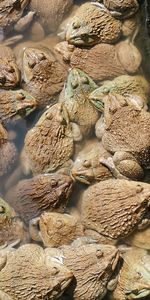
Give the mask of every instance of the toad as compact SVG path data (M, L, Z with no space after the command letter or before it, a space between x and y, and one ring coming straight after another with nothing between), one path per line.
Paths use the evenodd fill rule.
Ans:
M137 13L137 12L139 8L139 4L137 0L122 0L124 1L116 0L103 0L103 3L105 6L115 18L122 19L130 18L132 16Z

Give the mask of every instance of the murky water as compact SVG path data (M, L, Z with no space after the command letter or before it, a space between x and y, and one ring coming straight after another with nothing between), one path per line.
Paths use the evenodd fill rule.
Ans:
M36 122L39 118L39 116L43 113L44 109L36 111L26 118L15 122L15 121L9 123L6 126L11 138L14 142L20 154L24 144L24 138L28 130L33 127ZM149 20L145 10L144 5L141 8L141 19L142 27L140 24L140 32L139 37L136 38L135 42L138 46L142 54L143 60L142 66L145 75L148 81L150 81L150 36L148 36L148 32L146 28L145 17ZM13 171L5 177L1 178L0 191L1 196L5 199L5 195L11 187L17 183L21 179L25 178L29 178L33 175L30 174L26 177L21 170L20 161L18 157L18 161L14 167ZM77 203L80 193L85 190L86 186L81 185L83 184L78 184L75 188L73 193L72 198L69 203L69 206L73 206ZM30 27L27 32L24 33L24 37L22 41L28 41L29 31L30 33ZM145 179L146 182L150 183L150 173L148 170ZM82 3L87 1L78 0L74 3L78 5ZM0 33L0 40L1 38L1 31ZM107 297L104 299L107 300Z

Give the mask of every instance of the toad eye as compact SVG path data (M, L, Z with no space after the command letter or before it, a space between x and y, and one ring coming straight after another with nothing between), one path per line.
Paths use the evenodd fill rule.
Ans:
M51 186L53 187L57 186L58 182L57 180L53 179L51 181Z
M24 100L26 98L24 94L21 92L17 94L16 97L17 100Z
M5 213L5 207L4 206L0 206L0 212L1 214Z
M87 168L91 166L91 162L87 160L86 159L83 163L83 166Z
M74 21L72 24L73 29L77 29L81 27L81 23L78 21Z
M78 86L78 81L75 79L71 81L71 85L73 89L77 88Z
M81 82L84 84L88 84L89 83L89 79L86 77L82 77Z
M56 275L59 273L59 269L57 267L53 267L51 270L51 275L55 276Z
M99 248L96 252L96 257L99 258L103 257L103 253Z

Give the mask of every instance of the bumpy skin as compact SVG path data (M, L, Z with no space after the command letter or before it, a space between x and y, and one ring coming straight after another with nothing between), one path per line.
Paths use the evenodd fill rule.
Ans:
M0 7L0 27L1 27L7 32L12 30L13 26L21 17L25 8L29 4L29 0L1 0Z
M60 250L56 249L47 249L48 253L54 252L55 258L59 257L62 262L73 272L75 279L71 286L66 292L69 296L69 299L82 300L90 300L103 299L107 291L107 286L115 270L119 260L119 252L114 246L94 244L78 245L74 245L68 246L63 246Z
M39 175L34 177L30 179L21 180L18 184L9 191L6 196L7 201L12 205L25 222L27 222L33 218L39 216L42 212L47 210L50 211L63 211L66 206L68 199L72 190L72 181L70 177L66 175L56 174L45 174L43 175Z
M121 270L119 276L117 287L113 293L112 297L111 298L112 300L143 299L149 299L146 297L150 296L150 257L147 251L140 249L136 248L132 248L132 249L127 251L125 255L123 256L124 262Z
M66 34L66 40L71 44L79 46L94 45L102 42L105 43L114 43L120 38L121 34L121 22L118 20L112 17L108 10L102 6L103 7L99 7L96 3L85 3L79 7L68 28Z
M96 90L91 93L90 97L91 101L95 104L96 107L96 102L101 101L103 101L104 96L108 95L111 92L119 94L124 96L128 96L129 95L141 97L145 102L148 102L148 98L150 91L149 84L147 80L142 76L138 75L134 76L127 75L124 75L117 77L113 80L104 82L104 84Z
M23 88L32 94L37 100L38 106L41 107L48 105L46 104L54 103L54 100L57 94L62 90L65 80L67 76L67 72L64 68L62 64L56 59L51 51L47 48L41 47L43 48L26 48L24 51L22 65L22 74L24 81Z
M18 151L14 143L7 140L8 141L3 142L0 146L0 176L4 176L10 173L17 163L18 159Z
M126 74L133 74L137 72L140 66L142 58L140 53L136 47L131 43L127 41L120 42L115 45L113 45L102 43L98 44L91 48L83 49L85 48L76 48L72 45L70 45L65 41L57 44L55 47L56 52L61 53L62 57L65 62L69 63L72 68L79 68L89 75L93 80L98 81L104 80L113 79L118 76Z
M58 262L49 257L41 247L37 245L28 244L21 247L17 250L13 252L8 253L3 260L6 259L1 266L0 277L0 295L1 299L18 300L45 299L57 299L64 291L69 284L73 276L71 271L67 268Z
M10 207L1 197L0 199L0 246L4 245L4 244L8 245L16 241L27 241L27 233L21 220L17 217L15 212L12 207Z
M4 90L0 90L0 121L2 122L6 122L10 120L11 119L15 120L20 118L22 117L26 117L36 109L36 101L34 97L33 97L27 92L21 89L17 90L7 90L9 91Z
M43 114L39 120L33 128L27 134L25 138L25 151L29 161L31 169L33 173L42 173L48 171L53 171L55 170L69 160L73 153L73 144L72 129L68 118L68 114L66 110L62 104L58 103L51 107L46 111Z
M105 5L112 15L119 18L119 19L123 19L128 18L132 16L138 11L139 7L138 1L136 0L122 0L124 1L116 0L103 0L104 5Z
M48 1L50 0L45 0L41 2L41 0L31 0L30 3L30 9L36 13L37 17L38 20L48 33L49 32L55 32L57 29L62 20L65 15L73 5L73 0L54 0Z
M122 239L132 233L142 221L147 217L146 215L149 209L150 191L149 184L143 183L142 182L138 183L133 181L114 179L110 179L103 182L100 182L93 185L86 190L83 195L81 205L81 214L82 222L86 230L92 230L98 234L101 241L101 237L108 239L117 240Z
M19 84L20 78L20 72L16 63L15 58L15 57L12 50L9 47L2 45L0 47L0 88L4 88L8 89L10 88L14 88Z
M106 159L109 155L107 152L100 143L96 140L91 139L93 140L88 141L83 150L81 150L78 154L71 170L71 175L74 179L86 184L90 184L95 182L96 181L106 180L107 179L112 177L112 175L108 168L101 164L100 161L100 157L105 157Z
M89 100L89 94L94 90L98 87L97 86L91 78L86 74L82 71L78 69L72 69L69 74L67 81L67 82L61 95L60 94L59 102L65 103L64 104L68 111L70 121L74 122L78 124L83 135L84 136L90 135L95 124L99 117L99 115L97 111L91 104Z
M33 239L35 238L37 233L37 238L42 240L44 246L49 247L61 247L59 246L70 244L74 240L79 237L83 236L83 227L81 223L79 222L79 218L76 216L71 215L67 214L62 214L55 212L44 212L40 217L38 221L36 221L36 219L31 220L30 225L30 233ZM38 226L40 231L38 232Z

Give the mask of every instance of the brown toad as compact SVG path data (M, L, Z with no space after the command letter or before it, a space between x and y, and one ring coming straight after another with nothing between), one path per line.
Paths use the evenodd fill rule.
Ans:
M30 235L34 241L42 241L45 247L59 247L63 245L70 244L74 240L79 237L83 236L83 227L81 223L80 222L79 217L76 215L63 214L55 212L45 212L41 214L39 218L34 219L30 221Z
M72 190L72 181L70 177L66 175L63 175L55 173L53 174L45 174L36 176L30 179L26 179L19 181L17 185L11 188L8 192L5 197L6 199L20 216L21 216L24 221L28 223L31 219L36 217L40 215L44 211L59 211L63 212L68 200Z
M81 214L81 221L84 226L85 233L90 236L97 239L102 242L111 242L115 243L119 240L121 240L128 236L138 228L143 228L149 225L149 212L150 188L149 184L140 182L130 181L122 179L107 179L109 180L102 181L91 186L84 192L81 201L81 206L80 210Z
M62 103L57 103L51 107L43 113L39 120L32 129L27 132L25 139L25 144L24 148L26 157L30 168L34 174L49 172L53 171L61 167L68 162L73 154L74 148L74 140L80 140L80 133L76 125L75 127L74 124L70 123L68 113L66 109Z
M54 0L48 1L50 0L43 0L41 3L41 0L31 0L30 3L30 9L36 13L37 20L47 32L54 32L58 29L57 28L61 22L66 13L69 11L73 4L73 0Z
M139 51L129 40L125 40L113 45L102 43L96 45L91 48L78 48L72 45L68 44L68 42L64 41L57 44L54 49L56 54L60 56L66 64L72 68L79 68L90 76L93 80L97 81L113 79L117 76L128 74L132 74L136 73L139 69L140 65L141 65L142 57Z
M86 3L80 6L68 27L66 34L66 40L71 44L79 46L84 46L93 45L101 42L106 43L114 43L118 41L121 36L122 32L122 23L118 20L112 17L109 12L103 5L91 2L92 3Z
M36 109L36 102L35 98L25 91L21 89L17 89L19 90L7 90L9 91L4 90L0 90L0 121L2 122L6 122L10 120L11 119L15 120L20 118L21 117L26 117Z
M123 19L128 18L132 16L137 12L139 8L139 4L137 0L121 0L123 1L117 0L103 0L103 3L105 6L115 18Z
M0 45L0 88L4 88L8 89L11 88L15 88L18 84L19 86L20 76L20 72L17 66L13 52L9 47L2 45Z
M38 245L27 244L20 247L20 248L15 251L11 251L7 253L1 257L0 274L0 298L10 300L22 300L41 299L45 300L50 299L58 299L62 294L72 280L73 276L72 272L58 261L50 257L48 253Z
M27 232L23 224L23 223L16 214L13 208L9 206L9 204L1 198L0 199L0 246L4 245L6 246L14 242L27 242L28 238Z
M48 48L44 47L39 48L35 47L33 48L26 48L23 53L22 70L22 75L24 83L23 84L23 88L28 91L31 95L37 99L37 103L39 107L45 106L52 103L53 104L57 94L62 90L65 80L67 76L67 70L65 70L63 66L55 57L52 52Z
M115 155L102 161L106 166L110 168L113 173L118 172L117 176L121 176L121 174L129 178L140 180L144 175L144 169L149 169L150 165L150 113L140 108L130 105L129 106L127 102L129 99L116 94L109 94L104 100L104 121L102 120L103 125L104 123L104 129L102 135L102 143L105 149ZM103 101L99 101L99 107L101 102Z
M119 250L113 246L98 244L84 244L78 245L76 241L69 246L63 246L59 249L47 248L46 251L55 258L58 259L66 266L71 270L75 278L74 280L66 292L69 299L82 300L90 300L103 299L103 298L109 289L113 289L117 281L117 274L116 269L120 260ZM115 276L112 281L112 275Z
M120 271L119 277L118 278L118 282L117 286L110 299L114 300L141 299L149 299L150 295L150 257L147 251L146 251L142 249L132 248L126 252L123 256L123 265Z
M97 88L97 86L93 80L86 74L81 70L79 69L72 69L69 74L67 80L67 81L61 94L60 93L59 102L63 103L68 111L70 121L76 123L79 127L83 136L86 136L91 134L93 130L95 124L99 117L99 113L97 111L91 104L89 100L89 96L91 92Z
M71 175L74 179L78 181L86 184L90 184L96 181L99 181L107 179L111 177L112 177L112 175L109 169L102 164L100 162L100 157L106 158L110 155L109 154L103 147L101 143L94 139L92 139L88 141L87 142L83 149L78 154L75 160L71 169Z

